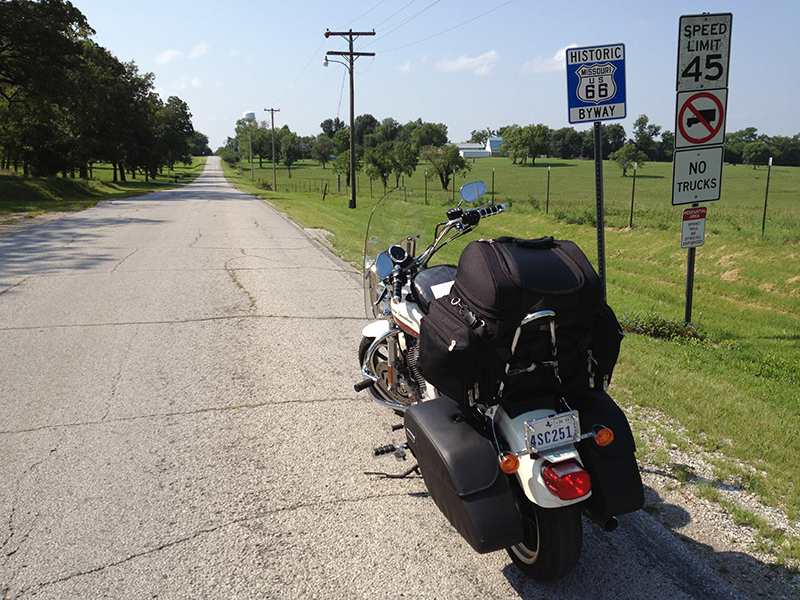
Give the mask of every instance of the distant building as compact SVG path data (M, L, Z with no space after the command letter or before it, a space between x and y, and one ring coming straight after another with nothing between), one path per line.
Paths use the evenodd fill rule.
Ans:
M486 144L486 148L490 153L492 157L506 156L508 154L500 151L503 141L502 137L496 136L492 136L494 137L489 137Z
M506 156L500 150L502 143L502 137L489 137L485 145L477 143L466 143L456 144L462 157L466 159L484 158L489 157Z
M462 143L456 145L459 149L459 153L463 158L468 159L483 158L491 156L491 154L483 145L476 143Z

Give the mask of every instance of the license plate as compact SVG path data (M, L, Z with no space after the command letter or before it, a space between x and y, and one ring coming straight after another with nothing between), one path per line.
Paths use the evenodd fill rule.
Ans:
M526 436L529 451L539 454L548 450L580 441L580 426L578 412L572 411L567 413L563 413L530 421L525 422Z

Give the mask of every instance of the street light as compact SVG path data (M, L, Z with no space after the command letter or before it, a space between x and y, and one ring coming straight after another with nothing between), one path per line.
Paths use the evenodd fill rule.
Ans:
M243 113L243 118L248 121L249 121L251 125L248 129L249 138L250 154L251 180L254 181L253 159L252 146L252 139L251 128L252 124L255 120L255 113L251 111L247 111Z

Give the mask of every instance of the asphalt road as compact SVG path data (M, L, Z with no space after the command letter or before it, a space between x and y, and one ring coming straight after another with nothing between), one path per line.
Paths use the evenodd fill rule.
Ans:
M439 514L420 479L384 480L363 472L404 468L391 459L373 461L370 449L400 438L390 430L395 415L351 389L358 377L356 350L364 320L359 276L301 230L261 201L231 189L213 158L201 178L181 189L111 202L0 238L0 589L5 599L188 598L360 598L687 599L737 598L732 589L644 512L622 517L619 529L610 535L587 521L582 559L568 578L545 585L527 581L503 552L476 555Z

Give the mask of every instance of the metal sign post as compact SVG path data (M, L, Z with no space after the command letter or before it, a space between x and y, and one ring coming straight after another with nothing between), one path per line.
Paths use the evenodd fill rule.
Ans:
M626 118L625 44L608 45L568 49L566 54L568 98L568 114L570 123L593 122L594 138L598 272L602 285L604 298L606 298L606 276L605 259L602 138L601 121Z
M732 27L732 13L711 14L705 13L698 15L685 15L680 17L676 87L676 110L675 149L673 161L672 205L692 204L692 208L684 211L682 231L682 248L688 248L685 323L691 323L696 247L702 245L704 236L706 208L699 208L699 202L720 200L729 75L730 39Z

